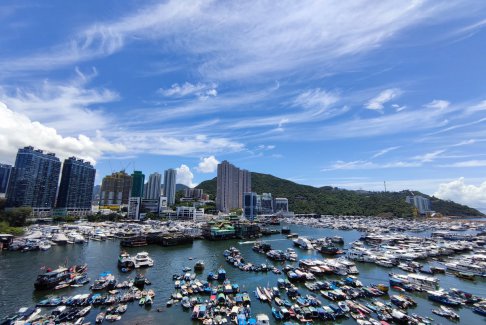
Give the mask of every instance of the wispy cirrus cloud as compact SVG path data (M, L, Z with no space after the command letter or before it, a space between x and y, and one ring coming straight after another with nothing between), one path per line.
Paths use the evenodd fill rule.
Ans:
M7 85L0 85L0 100L7 104L10 108L18 112L25 114L32 119L40 121L66 134L75 134L79 132L86 132L90 133L104 128L113 120L108 115L103 113L99 106L100 105L117 101L121 98L117 92L104 88L89 88L88 85L91 80L97 76L97 72L94 68L90 74L83 73L76 67L76 77L66 82L54 82L47 80L29 87L14 87Z
M0 62L0 70L5 71L19 71L52 69L114 54L130 43L143 41L166 40L162 49L193 56L200 59L196 63L196 69L204 75L220 80L235 80L294 70L305 67L312 69L315 64L328 64L340 57L359 54L375 49L404 29L425 22L430 18L460 8L458 3L449 2L439 4L429 1L405 2L401 1L381 2L373 5L365 2L351 3L339 1L324 2L311 0L303 2L283 1L278 3L262 2L225 3L199 0L190 3L173 0L149 6L108 22L98 22L80 29L78 33L62 43L47 49L42 49L28 57L11 58L7 61Z
M162 95L168 97L184 97L189 95L193 95L199 98L204 99L210 97L214 97L218 95L217 89L217 85L214 83L207 83L209 84L201 83L193 84L189 82L184 82L186 83L180 85L176 83L169 88L160 88L157 92Z
M367 109L374 110L382 110L384 107L384 105L402 94L401 90L397 88L393 88L389 89L386 89L381 92L375 97L369 100L365 106Z
M445 109L449 107L450 106L450 102L445 100L433 100L433 101L425 105L425 107L429 108L438 109Z
M400 148L400 146L392 146L394 147L389 147L381 150L374 154L371 158L372 159L382 156L392 151L396 150Z

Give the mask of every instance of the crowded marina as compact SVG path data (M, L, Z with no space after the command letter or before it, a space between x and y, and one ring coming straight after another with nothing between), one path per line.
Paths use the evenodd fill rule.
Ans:
M124 224L108 223L49 226L32 226L25 237L12 240L12 251L1 252L2 264L10 259L33 257L44 267L32 271L32 280L24 291L33 293L15 301L8 300L9 309L1 313L7 315L1 324L80 324L108 322L141 322L144 318L169 324L197 322L205 324L259 324L268 318L270 323L318 323L328 321L365 324L385 323L432 324L454 321L478 321L485 316L486 306L484 290L486 282L485 228L483 223L464 221L445 222L426 220L405 223L360 217L335 217L335 222L330 223L330 217L286 220L279 225L265 225L280 232L249 240L233 239L219 241L199 240L201 225L194 223L176 223ZM155 234L162 235L184 233L194 235L194 242L168 247L158 244L129 247L121 246L122 241L131 236L149 236ZM39 248L25 250L22 245L34 239L51 244L47 252ZM286 228L299 235L290 237L281 233ZM67 237L66 243L59 242L60 235ZM80 254L85 257L81 260L75 258Z

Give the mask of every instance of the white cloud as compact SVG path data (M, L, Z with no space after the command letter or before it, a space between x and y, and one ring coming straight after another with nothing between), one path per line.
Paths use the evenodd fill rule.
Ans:
M156 130L152 131L148 130L134 130L109 133L116 141L124 144L129 152L134 153L147 153L160 155L183 156L198 156L209 153L230 152L236 152L244 149L244 145L227 138L219 137L213 137L203 134L191 135L187 135L187 130L182 129L178 131L173 131Z
M450 102L449 102L445 100L433 100L433 101L425 105L425 107L435 109L440 109L440 110L448 108L450 106Z
M451 200L460 203L465 204L478 209L486 210L486 181L482 183L478 186L470 184L466 184L464 177L460 178L447 183L441 183L438 189L433 195L439 198Z
M357 170L378 169L382 169L405 168L420 167L421 163L416 162L398 161L380 164L369 161L359 160L353 161L348 162L342 161L338 161L333 164L329 167L323 169L320 171L348 170Z
M408 107L406 106L405 105L401 106L397 104L392 104L392 107L395 108L396 112L399 112L406 109Z
M276 146L274 145L267 145L261 144L263 145L259 145L256 149L256 150L265 151L272 150L276 148Z
M392 89L387 89L381 92L375 97L368 101L368 103L364 106L368 109L373 110L381 110L384 108L384 104L399 96L402 93L400 89L396 88L390 88Z
M309 109L324 109L336 103L340 99L337 94L316 88L316 89L306 91L302 93L296 98L294 102L294 106L301 107Z
M218 93L217 90L217 85L213 83L206 84L202 83L193 84L188 82L183 83L185 84L180 85L176 83L167 89L161 88L157 91L164 96L169 97L184 97L190 95L194 95L199 98L204 99L210 97L216 97Z
M200 172L203 173L211 173L215 172L219 163L219 161L214 157L216 156L212 155L211 156L203 158L201 158L199 163L197 167L195 169Z
M69 38L67 42L22 58L10 58L0 63L0 71L44 70L109 55L121 50L127 43L164 40L162 50L193 57L201 74L219 79L231 79L254 78L266 73L292 71L304 67L314 70L317 64L333 62L336 58L359 54L375 49L403 30L435 18L449 17L450 12L457 13L459 7L464 14L478 12L468 6L460 6L462 2L437 3L424 1L382 1L377 3L336 1L280 1L276 6L274 2L244 2L183 1L168 1L146 7L110 22L97 22Z
M181 163L180 167L176 168L177 173L176 178L176 183L185 185L192 188L198 185L194 184L193 181L194 176L190 169L187 165Z
M12 109L25 114L31 118L39 121L65 134L73 135L79 132L93 132L104 128L110 124L110 119L98 109L90 109L94 105L112 102L119 99L119 95L115 92L108 89L94 89L86 88L87 83L98 74L95 69L91 75L83 74L80 70L76 68L76 78L72 80L60 83L57 83L46 80L30 88L17 88L0 86L0 100L6 104Z
M90 138L84 135L80 134L76 137L64 137L59 134L56 129L46 126L39 122L32 121L24 114L15 112L9 109L4 103L0 102L0 160L6 162L13 163L18 149L25 146L29 146L55 153L59 157L63 159L73 155L79 158L82 158L94 163L101 157L104 152L122 153L127 149L123 145L109 142L98 132L95 138Z
M372 156L372 159L375 158L382 156L388 153L389 152L396 150L400 148L400 146L392 146L394 147L389 147L381 150Z
M452 163L450 164L442 165L439 167L455 167L462 168L481 167L486 167L486 160L467 160L469 161L464 161Z
M437 158L443 153L446 151L444 150L436 150L436 151L413 157L413 159L419 161L423 163L427 162L431 162L435 160Z

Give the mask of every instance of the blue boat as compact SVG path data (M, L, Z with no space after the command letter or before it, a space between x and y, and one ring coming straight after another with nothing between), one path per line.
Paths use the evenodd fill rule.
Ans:
M213 272L209 272L208 277L207 275L207 280L210 281L214 280L214 273Z
M226 271L222 268L221 267L218 271L218 278L217 276L218 281L224 281L226 278Z
M429 300L437 302L444 305L451 306L458 306L462 305L462 302L449 296L444 292L440 291L430 291L428 297Z
M276 320L282 320L283 318L283 316L280 310L280 309L273 307L272 308L272 314Z

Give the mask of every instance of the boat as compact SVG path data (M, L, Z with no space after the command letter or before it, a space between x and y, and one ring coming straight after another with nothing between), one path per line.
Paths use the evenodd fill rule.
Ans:
M150 258L148 253L146 252L140 252L136 254L135 259L135 266L136 268L145 267L152 267L154 264L153 260Z
M257 314L256 317L256 325L269 325L270 323L270 321L268 315L264 314Z
M342 311L342 312L346 313L350 311L350 310L346 302L345 301L341 301L337 303L339 307Z
M70 283L73 278L78 275L83 274L87 271L87 264L82 265L75 265L69 268L63 267L53 270L48 269L45 273L38 275L38 276L34 284L35 290L40 290L53 289L63 283Z
M428 291L428 299L448 306L461 306L462 304L463 303L459 300L451 297L444 291Z
M105 320L112 322L117 321L121 319L121 316L119 315L114 314L110 314L105 316Z
M218 271L218 273L217 277L218 281L224 281L226 278L226 271L222 268L221 267Z
M273 307L272 308L272 314L277 321L279 321L283 319L283 316L279 308Z
M473 312L483 316L486 316L486 305L478 305L473 308Z
M100 274L100 278L96 280L93 284L90 289L93 291L105 290L111 290L115 289L116 285L116 280L114 276L110 273L109 272L105 272L105 273Z
M475 276L474 273L467 272L463 272L459 271L460 272L455 272L454 274L456 277L468 280L473 281L475 280Z
M203 271L205 266L203 261L201 260L200 260L195 264L194 269L196 271Z
M310 240L304 237L300 237L298 238L293 240L294 245L301 248L302 249L310 250L315 249L310 241Z
M118 268L123 272L128 272L134 269L135 267L135 262L133 258L126 252L121 252L118 258Z
M41 241L38 246L40 250L45 251L51 248L51 244L47 241Z
M77 317L83 317L87 315L90 311L92 307L93 306L88 306L82 309L77 313Z
M147 281L145 277L141 274L137 274L133 282L133 285L138 288L141 289L143 289Z
M99 324L102 323L105 318L106 314L103 312L99 312L101 313L97 314L95 321L95 322Z
M127 304L120 304L116 309L116 313L121 314L125 313L127 309L128 305L127 307Z
M459 320L460 318L460 316L456 313L450 309L444 306L440 306L440 307L441 308L432 310L433 313L446 318L454 320Z
M57 233L53 235L52 240L52 241L58 245L66 245L68 242L68 238L62 233Z

